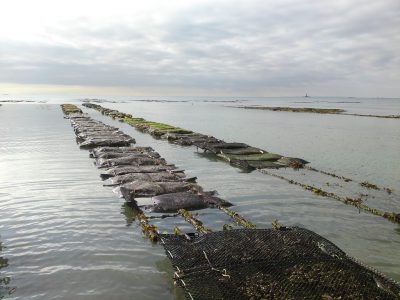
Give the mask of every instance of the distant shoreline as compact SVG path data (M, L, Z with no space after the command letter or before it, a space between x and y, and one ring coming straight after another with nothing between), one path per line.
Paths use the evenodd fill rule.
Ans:
M280 107L253 105L255 106L229 106L227 107L246 109L265 110L283 112L306 113L329 114L344 115L353 116L370 117L381 118L400 119L400 115L380 115L364 114L346 113L346 111L342 109L330 108L321 108L299 107Z
M47 101L43 100L42 101L28 100L0 100L0 103L47 103Z

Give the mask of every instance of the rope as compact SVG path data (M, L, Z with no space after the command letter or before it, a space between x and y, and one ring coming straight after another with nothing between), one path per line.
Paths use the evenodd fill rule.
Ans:
M190 224L200 233L204 233L203 234L207 233L212 232L212 230L208 228L205 227L201 221L197 219L190 213L186 210L185 209L182 209L178 210L178 214L179 214Z
M286 178L286 177L268 172L265 168L259 172L269 175L286 181L291 184L294 184L300 186L306 190L313 192L315 194L320 196L332 198L341 202L347 205L352 205L356 207L360 210L363 210L373 214L387 219L392 222L396 223L400 223L400 214L396 214L395 212L388 212L373 208L372 208L367 205L363 203L361 199L356 199L348 197L342 197L330 192L327 192L321 189L308 185Z

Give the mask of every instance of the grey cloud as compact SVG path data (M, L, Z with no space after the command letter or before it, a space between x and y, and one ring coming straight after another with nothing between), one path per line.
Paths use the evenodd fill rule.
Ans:
M383 81L396 83L399 79L400 28L399 5L397 1L387 0L372 3L358 0L349 2L282 1L277 4L272 1L234 1L206 4L179 11L161 24L148 23L141 26L117 22L99 25L88 23L87 19L78 21L73 25L49 29L50 33L61 38L65 43L53 44L29 44L3 41L0 50L0 81L6 82L114 86L176 87L228 89L234 91L264 90L268 88L293 89L334 83L332 90L337 89L341 82L355 81L360 85L379 84Z

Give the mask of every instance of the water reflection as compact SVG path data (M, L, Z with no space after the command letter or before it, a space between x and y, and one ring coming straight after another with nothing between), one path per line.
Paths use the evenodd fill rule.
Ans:
M11 248L2 254L9 259L10 266L0 269L0 278L10 275L12 281L5 286L18 285L18 290L11 297L18 299L168 299L177 298L173 285L173 269L166 260L164 249L159 245L153 245L143 235L134 210L102 185L97 168L93 166L87 152L79 149L74 140L74 134L68 120L63 120L59 106L52 106L52 110L39 109L34 105L4 105L0 110L0 157L0 178L5 178L0 183L0 228L8 228L6 244ZM400 246L400 231L386 220L362 213L356 217L353 209L336 202L314 196L268 176L261 176L257 173L243 174L213 156L214 164L193 153L193 148L181 148L139 133L133 128L104 117L112 125L116 125L138 140L138 145L151 146L170 162L187 171L190 176L198 176L200 184L207 190L218 190L222 197L234 203L236 211L255 222L258 227L269 227L272 220L277 219L286 224L300 224L330 239L352 255L400 281L400 264L398 258ZM280 148L271 149L276 145L272 135L269 139L261 137L252 140L250 135L239 128L228 131L230 120L226 120L215 132L210 130L210 134L230 140L238 140L280 153ZM385 147L385 155L372 155L370 161L379 163L382 171L395 169L393 163L396 157L390 147L382 144L380 139L381 147ZM170 232L176 225L190 233L193 229L181 218L168 218L161 220L151 220L162 231ZM202 211L199 218L212 227L221 228L223 224L207 211ZM193 120L178 124L201 132L207 131L199 126L204 123L190 115ZM187 114L181 113L164 120L174 124L180 122ZM356 163L362 161L358 157L359 151L348 151L347 155ZM261 131L266 134L274 131L283 137L283 131L272 124L271 130ZM323 153L323 149L313 146L310 150L313 156ZM388 135L393 140L400 135L387 126ZM379 161L390 157L391 167L387 168ZM1 298L8 298L8 290L1 289ZM326 156L339 159L332 150ZM308 130L298 122L299 130ZM123 107L115 107L122 111L129 111ZM148 119L159 120L149 114ZM259 128L270 128L261 123ZM302 157L300 151L292 154ZM287 138L298 137L295 133ZM299 142L295 147L306 145ZM236 132L230 136L229 131Z
M155 263L157 270L161 272L166 283L167 282L168 283L168 287L175 300L181 300L186 299L185 295L184 290L177 285L175 283L171 274L175 272L171 263L168 258L165 258L160 260Z
M3 248L1 241L0 242L0 299L3 299L5 296L10 295L15 291L15 288L9 286L11 279L9 276L3 276L1 270L2 269L7 267L8 265L8 259L1 257Z
M177 300L186 299L184 291L174 283L172 274L175 273L171 263L168 258L164 257L164 258L155 262L156 269L162 274L162 279L167 286L172 296ZM125 202L121 207L121 214L125 215L127 226L129 227L136 221L138 210L136 209L136 205L131 202ZM159 218L163 218L163 216L158 216Z
M121 207L121 214L123 214L125 216L127 227L129 227L131 226L133 222L135 222L138 212L138 210L134 208L137 207L131 202L124 202L124 203Z

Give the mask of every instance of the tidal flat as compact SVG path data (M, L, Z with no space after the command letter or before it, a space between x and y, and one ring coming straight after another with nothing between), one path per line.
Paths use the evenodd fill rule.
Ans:
M124 200L116 198L111 189L104 188L99 182L99 170L94 167L87 152L78 148L68 121L64 119L59 103L48 104L4 103L0 110L0 150L2 158L0 165L0 200L0 231L3 248L1 255L8 263L1 270L2 277L10 278L9 285L16 288L9 299L59 298L66 299L108 299L112 297L120 299L182 299L182 292L171 284L173 271L161 247L151 244L144 238ZM400 182L400 130L397 120L314 114L289 114L262 111L234 110L218 102L191 101L183 102L130 102L126 99L120 99L126 103L103 103L104 106L150 120L219 137L227 141L240 141L261 149L289 156L300 157L310 161L312 166L351 178L396 190ZM234 209L260 228L269 228L274 219L285 225L298 225L314 231L337 244L342 250L399 281L400 277L400 230L399 225L356 209L310 193L276 178L255 172L247 173L235 168L229 168L224 161L197 151L192 147L185 148L152 138L127 124L117 122L93 110L81 108L94 118L119 128L136 139L137 145L151 146L169 161L186 170L188 175L197 176L200 184L208 190L218 190L220 196L235 204ZM340 103L338 108L357 113L386 114L398 114L400 110L399 100L379 101L358 99L360 103ZM199 217L216 230L222 226L221 221L212 218L208 210L199 211ZM399 199L374 199L380 205L400 207ZM166 222L158 221L160 229L169 228L173 219ZM276 99L281 105L298 99ZM182 222L180 227L192 230ZM78 105L81 101L70 101Z

